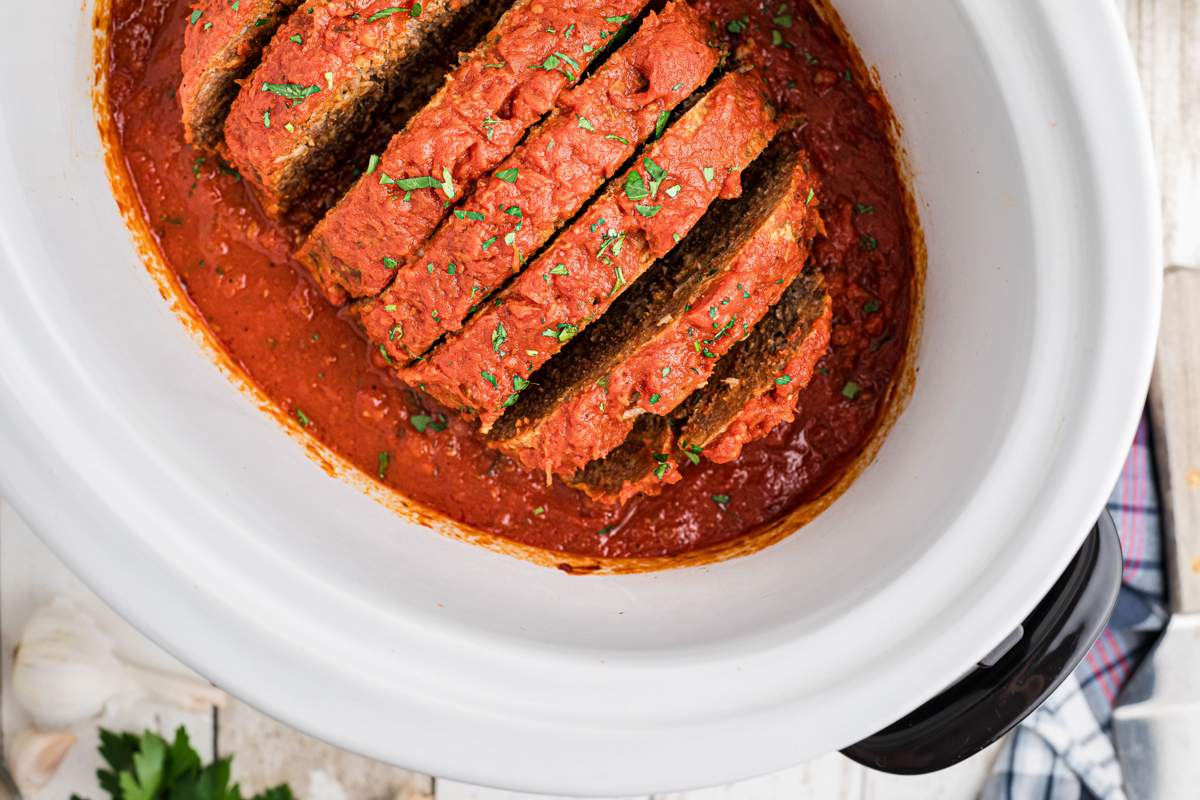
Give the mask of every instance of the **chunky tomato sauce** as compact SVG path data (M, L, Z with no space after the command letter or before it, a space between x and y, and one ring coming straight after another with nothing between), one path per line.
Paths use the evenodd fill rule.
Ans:
M113 0L108 100L122 153L145 215L167 264L213 334L269 397L311 435L397 492L460 523L522 543L559 552L614 558L676 555L737 540L780 518L829 489L870 438L905 356L915 271L905 196L886 134L886 104L851 72L851 59L834 34L805 3L697 0L715 37L765 69L768 90L782 110L805 115L803 124L787 134L811 153L824 187L821 210L828 233L814 245L814 257L826 277L834 312L831 344L810 384L801 392L795 421L750 444L737 462L684 467L682 480L658 497L634 499L620 509L604 506L557 482L550 486L481 443L471 426L376 365L370 345L344 314L328 304L293 254L305 231L296 222L273 223L261 212L235 171L212 156L203 158L186 144L175 94L181 81L180 55L190 8L187 0Z

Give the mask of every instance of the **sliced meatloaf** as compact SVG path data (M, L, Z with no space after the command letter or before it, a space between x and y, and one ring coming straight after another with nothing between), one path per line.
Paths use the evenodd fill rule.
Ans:
M177 98L181 107L186 141L200 151L215 151L222 140L224 120L239 89L237 81L246 77L257 64L263 48L279 26L300 0L201 0L193 6L185 32L184 48L181 58L183 76Z
M426 358L398 370L401 378L454 408L480 416L485 433L527 386L532 373L559 351L566 342L607 310L611 303L658 258L666 254L691 229L717 197L736 197L740 192L740 171L757 157L777 130L773 110L764 98L762 77L755 71L725 75L712 90L664 133L625 174L611 182L603 194L557 237L534 263L480 309L463 329L451 335Z
M298 255L333 297L335 285L355 297L374 296L387 287L398 268L414 261L451 206L473 191L476 181L509 155L530 127L552 108L560 91L576 82L605 44L633 16L639 13L646 0L518 0L481 44L447 80L444 88L393 138L383 156L317 226Z
M804 267L813 235L822 230L816 202L817 179L806 154L779 143L769 149L743 172L743 195L735 200L717 201L682 244L648 271L607 314L574 340L560 358L553 359L531 379L534 383L488 433L486 441L528 468L569 475L621 445L640 414L666 415L708 380L718 360L755 325Z
M808 385L818 360L827 350L832 326L831 303L821 276L810 266L789 288L780 301L759 323L750 337L738 343L719 361L710 382L687 402L687 421L679 434L679 448L695 460L702 456L716 463L725 463L738 458L744 444L767 435L776 425L793 420L799 390Z
M661 492L662 487L678 482L681 478L677 461L681 460L674 448L676 438L668 418L649 414L638 417L623 444L602 459L591 462L563 481L569 485L586 493L590 498L609 504L624 503L638 494L655 495Z
M270 216L279 217L309 189L314 176L334 165L381 116L414 75L438 69L424 58L453 36L458 25L498 17L510 0L308 0L287 19L264 50L261 63L244 82L225 122L225 142L230 156Z
M630 41L621 46L592 77L560 95L556 109L442 224L418 260L399 268L390 289L355 306L367 335L395 361L404 364L424 353L445 332L459 329L469 313L508 278L522 270L525 263L633 154L636 146L654 133L659 119L706 82L721 54L706 44L706 31L695 10L681 2L668 4L661 15L650 14Z

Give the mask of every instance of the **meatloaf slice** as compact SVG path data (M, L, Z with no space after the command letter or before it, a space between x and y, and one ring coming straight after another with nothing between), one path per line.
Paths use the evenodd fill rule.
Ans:
M224 122L239 88L237 81L247 76L257 63L263 48L279 26L300 0L201 0L193 6L185 32L181 62L183 77L177 97L181 107L186 141L199 151L216 151L222 139Z
M615 180L533 263L428 357L398 370L401 379L424 390L447 405L480 416L485 433L528 385L531 374L561 349L563 344L606 311L612 302L658 258L666 254L690 230L717 197L736 197L740 192L740 171L757 157L777 130L773 110L764 97L762 76L754 71L727 75L658 139L626 173Z
M668 418L645 413L638 417L623 444L602 459L591 462L564 480L566 484L584 492L592 499L609 504L624 503L638 494L653 495L659 494L663 486L674 484L681 479L674 447L676 438Z
M445 332L459 329L467 315L504 281L522 269L525 262L632 156L637 145L655 132L657 121L704 83L717 64L721 52L706 45L706 31L696 11L684 3L669 3L661 15L650 14L632 39L617 50L593 76L560 96L555 111L448 217L425 248L420 259L399 269L390 289L354 306L369 338L401 365L424 353Z
M271 217L283 215L309 188L314 176L334 165L402 92L414 74L437 69L424 58L453 36L457 26L482 17L498 18L509 0L308 0L281 26L264 51L261 63L243 84L225 123L225 141L230 156Z
M317 226L299 254L332 297L334 284L355 297L376 295L389 285L397 268L412 263L453 204L473 191L476 181L509 155L530 127L552 108L560 91L577 81L600 51L629 18L639 13L646 0L518 0L481 44L447 80L444 88L392 139L382 157Z
M777 143L743 172L743 195L735 200L717 201L682 244L650 269L607 314L574 340L560 358L553 359L531 379L533 384L487 435L487 442L528 468L569 475L621 445L640 414L666 415L708 380L717 361L755 325L804 267L812 237L822 229L816 202L817 180L805 153Z
M799 391L807 385L818 361L827 350L832 326L831 303L821 276L811 266L791 285L778 304L759 323L750 337L738 343L719 361L710 382L687 402L687 421L679 436L679 448L695 460L701 455L716 463L725 463L738 458L744 444L767 435L777 424L793 420Z

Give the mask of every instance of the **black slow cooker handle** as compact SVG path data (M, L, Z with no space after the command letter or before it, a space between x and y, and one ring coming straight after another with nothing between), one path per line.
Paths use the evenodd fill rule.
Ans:
M846 756L872 769L895 774L924 774L949 767L990 746L1034 710L1067 678L1098 638L1114 608L1122 577L1122 552L1113 518L1105 510L1070 565L1048 594L1007 641L1017 639L1005 653L987 659L965 677L899 721L842 751Z

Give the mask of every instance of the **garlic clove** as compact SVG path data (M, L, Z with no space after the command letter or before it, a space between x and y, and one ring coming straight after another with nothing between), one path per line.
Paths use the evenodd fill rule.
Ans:
M47 785L54 776L76 740L74 734L46 732L31 727L18 735L10 744L7 761L11 773L23 800L37 800L38 791Z
M28 711L40 728L48 730L63 729L98 716L112 697L135 688L113 650L113 642L66 598L59 598L35 611L26 624L14 661L12 680L14 695L20 705Z
M125 665L127 673L160 700L177 706L187 711L198 712L204 711L214 706L223 708L228 697L223 691L208 683L184 677L167 674L130 664Z

